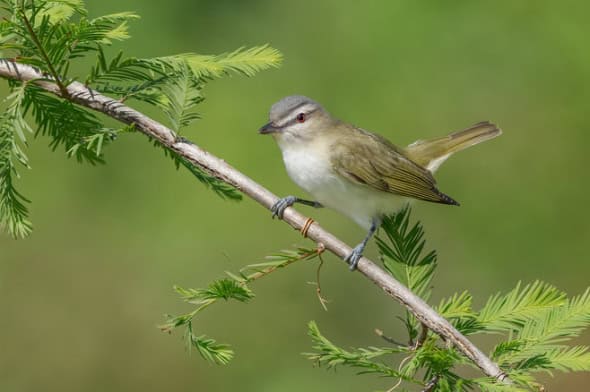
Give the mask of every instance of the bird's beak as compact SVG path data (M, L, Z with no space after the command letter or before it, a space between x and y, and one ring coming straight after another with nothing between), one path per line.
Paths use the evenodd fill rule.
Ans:
M259 134L269 134L279 132L281 128L280 128L276 126L271 122L268 123L259 129Z

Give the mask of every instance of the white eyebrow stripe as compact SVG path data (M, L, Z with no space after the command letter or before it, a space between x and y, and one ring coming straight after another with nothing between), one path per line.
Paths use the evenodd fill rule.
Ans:
M280 126L283 126L291 122L295 121L298 114L301 113L305 113L307 114L316 110L318 106L311 103L304 103L297 106L292 109L287 115L283 117L279 123Z

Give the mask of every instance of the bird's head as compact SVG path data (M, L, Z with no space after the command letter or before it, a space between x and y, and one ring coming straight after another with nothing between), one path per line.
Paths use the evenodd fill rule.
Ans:
M330 129L334 121L328 112L326 112L320 104L307 97L299 95L293 95L284 98L272 105L269 115L270 122L262 127L259 131L260 134L271 134L280 145L308 142Z

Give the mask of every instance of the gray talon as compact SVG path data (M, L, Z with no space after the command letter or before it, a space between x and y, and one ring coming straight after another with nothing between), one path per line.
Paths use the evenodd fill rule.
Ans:
M345 261L349 263L349 267L350 271L355 271L357 267L359 260L361 259L364 248L363 244L361 244L354 248L353 248L352 252L345 259Z
M370 239L374 234L380 225L380 219L374 218L372 221L371 225L367 234L363 241L354 248L353 249L350 255L348 255L345 259L349 264L350 271L356 270L358 263L367 244Z
M278 200L271 208L272 216L273 220L276 217L282 220L284 212L286 208L292 206L297 200L297 198L293 196L288 196Z
M190 140L182 136L177 136L175 140L176 143L183 143L193 145L195 144L190 141Z

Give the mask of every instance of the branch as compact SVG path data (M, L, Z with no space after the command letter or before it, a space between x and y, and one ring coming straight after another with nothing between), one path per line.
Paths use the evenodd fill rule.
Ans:
M5 59L0 59L0 76L11 79L34 83L45 90L81 105L105 114L126 124L133 124L137 130L152 138L156 139L166 148L177 153L209 174L233 186L268 209L278 200L277 196L228 164L223 160L209 153L183 138L179 138L172 130L116 100L103 95L78 82L73 82L67 86L66 91L62 92L56 80L50 75L44 74L32 66L21 64ZM506 374L480 350L424 301L370 260L364 257L358 263L358 271L409 310L426 327L451 343L482 370L486 375L504 383L511 382ZM308 218L289 207L285 212L283 220L298 231L307 226L306 233L308 237L342 259L349 255L352 249L336 237L322 228L315 222L309 226Z

